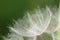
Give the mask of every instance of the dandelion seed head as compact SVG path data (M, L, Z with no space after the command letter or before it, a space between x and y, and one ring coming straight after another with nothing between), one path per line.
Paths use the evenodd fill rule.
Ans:
M13 24L13 27L9 26L9 28L11 31L12 34L10 35L11 38L6 40L24 40L23 37L34 37L35 36L35 37L44 33L44 32L50 33L56 30L55 30L57 26L56 25L57 24L57 19L56 18L58 17L56 16L57 12L55 12L55 15L53 15L53 11L50 10L50 8L48 6L46 6L46 9L42 10L39 8L32 11L26 13L22 19L19 19L17 21L16 20L14 20L15 24ZM21 37L19 38L20 35ZM17 36L15 37L15 36ZM8 35L9 36L9 35Z
M44 10L40 11L40 8L33 11L31 13L27 12L27 14L22 18L24 19L18 19L17 22L16 20L14 25L13 23L13 27L15 28L10 27L11 30L20 35L25 36L31 37L32 36L41 35L44 31L45 33L45 31L47 28L51 20L51 16L52 14L48 6L46 9L47 10ZM42 11L43 11L43 12L42 13Z

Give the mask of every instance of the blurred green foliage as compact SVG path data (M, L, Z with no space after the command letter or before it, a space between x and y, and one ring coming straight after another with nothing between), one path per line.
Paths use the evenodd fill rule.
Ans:
M16 19L24 17L23 16L25 11L28 11L33 9L37 7L38 6L42 8L43 8L47 5L52 7L57 6L58 8L59 4L59 2L58 4L59 0L0 0L0 40L2 40L1 36L6 36L8 33L9 32L8 25L11 25L13 21L12 19Z

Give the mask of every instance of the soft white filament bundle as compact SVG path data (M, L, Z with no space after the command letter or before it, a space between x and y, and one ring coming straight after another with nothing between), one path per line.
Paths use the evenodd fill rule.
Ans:
M24 40L23 37L26 37L26 39L25 40L36 40L36 38L39 35L43 34L44 32L47 32L48 33L52 32L53 30L52 29L55 29L54 25L55 26L55 23L57 23L55 22L56 20L55 20L56 17L54 15L52 15L53 13L50 9L49 7L46 7L46 9L43 10L40 10L40 8L30 12L27 12L27 14L23 17L23 19L19 19L17 21L15 21L15 24L13 24L13 27L9 27L11 29L12 32L11 35L9 35L11 38L10 39L7 38L6 40ZM54 20L51 22L51 20ZM49 26L49 25L51 25ZM16 38L14 39L14 38ZM54 21L55 20L55 21ZM51 30L52 30L52 31Z
M39 35L43 33L43 31L44 33L46 29L47 29L51 19L51 12L49 8L47 7L45 11L41 12L40 9L38 9L34 10L31 14L29 13L26 14L28 15L25 15L23 19L17 19L19 20L15 21L14 28L10 27L11 30L18 34L22 36L26 36L29 37Z
M51 35L53 39L54 40L56 40L56 36L54 34L55 30L56 32L59 27L58 26L58 21L59 23L58 18L58 9L56 8L54 8L52 13L51 20L49 26L45 32Z

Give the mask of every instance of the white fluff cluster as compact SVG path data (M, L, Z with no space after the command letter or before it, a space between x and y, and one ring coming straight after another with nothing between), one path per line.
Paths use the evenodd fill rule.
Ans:
M57 17L57 11L54 11L52 10L48 7L45 8L47 9L40 10L40 8L37 9L33 11L29 12L28 11L26 15L25 13L25 16L21 19L17 19L19 20L15 21L14 20L15 24L13 24L13 27L9 27L12 32L11 35L7 35L12 38L8 39L7 37L7 39L5 38L3 39L10 40L24 40L23 36L24 37L28 37L31 38L26 40L36 40L36 37L39 35L43 34L44 32L48 33L52 33L56 30L57 24L58 15ZM53 40L54 40L54 39L53 38Z

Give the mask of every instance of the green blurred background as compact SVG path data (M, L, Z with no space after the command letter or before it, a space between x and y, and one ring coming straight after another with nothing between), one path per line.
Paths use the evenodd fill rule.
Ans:
M25 12L28 11L32 10L38 6L41 8L43 8L47 5L51 7L52 7L56 6L58 9L59 4L59 0L0 0L0 40L3 40L1 36L7 36L8 32L9 32L8 25L12 25L13 21L13 19L17 20L18 18L22 18L23 17Z

